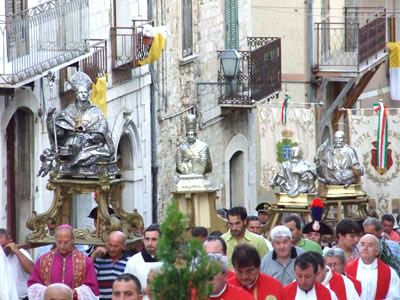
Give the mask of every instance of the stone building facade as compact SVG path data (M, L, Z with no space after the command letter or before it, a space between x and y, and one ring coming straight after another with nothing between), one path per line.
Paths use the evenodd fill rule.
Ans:
M200 1L188 1L167 0L167 1L153 1L155 22L158 26L163 25L168 27L172 34L168 39L162 58L156 63L157 77L157 122L158 158L158 210L161 221L166 207L171 200L171 193L174 188L175 168L175 152L177 147L183 140L185 134L184 117L189 111L198 115L198 137L209 144L213 165L213 171L210 175L213 186L219 189L217 204L217 208L243 205L252 211L257 201L255 173L256 155L254 150L255 144L255 123L254 110L250 108L222 108L218 103L218 90L221 86L216 85L219 66L217 51L226 49L226 12L230 5L237 5L238 49L247 49L247 37L251 35L251 10L250 1L222 1L218 0ZM188 24L192 27L192 45L190 53L185 52L185 36Z

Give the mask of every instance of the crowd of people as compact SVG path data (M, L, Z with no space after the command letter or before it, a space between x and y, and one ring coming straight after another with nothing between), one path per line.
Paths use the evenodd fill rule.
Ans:
M398 299L400 295L399 267L396 263L400 257L399 234L394 230L395 220L392 215L384 215L381 220L370 217L360 222L350 219L343 219L332 229L322 222L304 224L302 217L295 215L286 215L281 225L277 225L268 232L269 240L261 233L262 227L268 218L262 218L269 206L262 204L257 207L258 215L248 215L245 207L234 207L224 213L227 223L227 232L209 232L203 227L194 227L191 232L193 237L201 239L210 261L215 261L220 267L220 271L210 283L213 287L209 298L214 300L231 299L273 299L282 300L323 299L340 300ZM148 226L144 231L142 248L136 252L127 249L126 236L118 230L110 233L105 247L97 246L90 255L74 247L74 232L72 226L64 224L55 228L55 244L53 248L49 247L35 262L26 250L18 248L6 230L0 228L0 262L3 266L0 270L0 300L29 299L33 300L140 299L154 299L149 284L155 274L162 272L162 262L157 259L158 242L162 234L159 226L155 224ZM323 244L325 235L334 233L334 243ZM389 258L390 263L382 261L382 254Z

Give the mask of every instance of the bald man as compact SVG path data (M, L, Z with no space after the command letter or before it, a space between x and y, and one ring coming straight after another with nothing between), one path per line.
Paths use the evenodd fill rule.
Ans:
M114 231L109 234L106 247L97 247L97 248L92 255L92 259L94 259L94 266L96 271L100 292L100 300L111 299L112 293L112 284L119 275L123 274L129 257L124 250L126 247L126 237L124 233L120 231Z
M360 257L347 265L345 271L349 274L354 277L362 283L362 288L361 299L390 299L398 297L400 294L400 281L398 276L394 269L393 269L384 263L378 258L380 251L380 244L378 239L372 234L366 234L361 238L358 246L359 250L359 255Z
M56 284L52 284L47 287L44 293L44 300L73 300L73 291L67 285L60 283L54 283Z

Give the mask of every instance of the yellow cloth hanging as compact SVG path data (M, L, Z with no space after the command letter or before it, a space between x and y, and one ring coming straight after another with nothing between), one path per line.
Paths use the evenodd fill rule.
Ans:
M159 59L161 55L163 49L165 45L166 39L161 33L156 33L153 39L151 47L148 54L147 58L143 60L139 60L139 64L142 65L148 64L153 62Z
M99 107L103 112L106 117L107 115L107 104L106 91L107 75L106 73L103 77L97 78L96 84L92 84L92 91L91 102Z

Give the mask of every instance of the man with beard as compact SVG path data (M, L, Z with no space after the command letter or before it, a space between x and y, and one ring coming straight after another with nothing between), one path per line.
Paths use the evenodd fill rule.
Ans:
M232 259L231 261L232 254L236 246L243 243L252 245L257 251L261 259L268 251L267 245L262 237L257 235L250 232L246 229L247 221L247 210L243 207L232 207L228 212L228 221L229 231L221 236L225 241L227 245L227 254L229 261L229 266L232 270Z
M146 288L147 282L147 275L151 267L153 267L161 264L156 257L157 251L157 247L159 239L161 235L161 230L157 224L153 224L145 229L144 234L144 249L140 252L131 257L126 264L125 273L130 273L138 278L143 289Z

